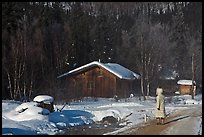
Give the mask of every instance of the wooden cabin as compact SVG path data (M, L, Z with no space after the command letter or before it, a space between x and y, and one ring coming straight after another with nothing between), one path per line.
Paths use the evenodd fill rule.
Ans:
M133 89L134 80L139 79L139 75L120 65L115 63L106 63L106 64L99 62L95 61L75 69L59 76L58 78L65 78L66 88L66 92L72 93L68 95L72 96L72 98L81 97L114 97L115 95L119 97L129 97L130 93L134 90Z
M192 80L180 80L176 83L179 85L179 89L180 95L186 95L184 94L191 95L192 94L191 91L192 90L194 95L196 94L195 91L196 91L195 80L192 84ZM193 90L191 89L193 88Z

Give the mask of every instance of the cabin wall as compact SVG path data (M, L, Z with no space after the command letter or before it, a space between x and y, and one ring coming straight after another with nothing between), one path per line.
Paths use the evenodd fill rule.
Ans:
M76 98L77 97L113 97L116 91L116 76L113 75L113 74L102 68L96 67L92 68L87 71L82 72L70 77L67 84L68 84L68 88L67 86L68 92L72 92L73 94L72 96Z
M132 93L133 94L136 96L142 96L141 89L141 83L140 85L141 81L140 79L135 79L132 83L132 90L130 94Z
M180 85L180 94L182 95L187 94L191 94L191 85Z
M129 97L131 93L135 94L136 92L140 92L135 88L137 87L138 89L138 85L132 85L135 84L135 80L128 80L120 79L116 76L110 72L105 69L98 66L76 73L78 74L73 74L67 77L66 80L66 85L65 89L66 89L65 94L63 98L72 99L79 99L85 97L104 97L111 98L115 96L116 95L119 97Z
M98 75L100 76L97 76L96 81L98 84L97 83L96 93L98 89L99 92L100 90L101 95L100 93L101 97L113 97L115 95L116 91L116 76L106 70L102 68L101 67L98 71Z
M135 81L131 80L125 80L117 78L117 82L116 86L117 84L116 88L117 86L116 95L119 97L125 97L123 98L129 97L132 92L133 94L133 89L134 91L133 86L133 82Z

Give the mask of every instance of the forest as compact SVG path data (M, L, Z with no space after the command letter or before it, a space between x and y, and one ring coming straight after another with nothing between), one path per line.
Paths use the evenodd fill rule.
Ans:
M2 99L9 99L20 100L24 99L31 100L35 95L42 94L50 94L55 95L59 94L60 86L58 76L75 68L88 63L99 60L104 63L112 62L117 63L141 75L141 91L143 95L147 95L154 91L153 87L158 84L158 80L163 78L170 73L174 75L176 80L183 79L191 79L197 82L202 82L202 2L2 2Z

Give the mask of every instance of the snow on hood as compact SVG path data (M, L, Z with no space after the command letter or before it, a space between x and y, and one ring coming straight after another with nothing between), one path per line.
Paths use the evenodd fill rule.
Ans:
M33 101L40 102L45 102L49 103L54 101L54 98L50 96L46 95L40 95L36 96L33 100Z

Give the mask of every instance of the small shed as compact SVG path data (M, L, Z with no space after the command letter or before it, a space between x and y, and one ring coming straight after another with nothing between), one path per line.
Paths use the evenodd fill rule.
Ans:
M40 95L36 96L33 100L33 101L38 103L37 106L43 108L47 109L51 112L54 112L54 105L53 107L54 98L50 96L46 95Z
M195 80L193 83L192 80L180 80L176 83L179 85L179 91L181 95L182 95L186 94L191 95L191 90L192 90L194 95L197 93L195 93L196 89L196 85ZM193 90L191 89L193 88Z
M103 63L96 61L92 62L77 68L59 76L58 78L65 78L66 84L66 92L71 92L73 97L113 97L116 95L119 97L127 97L129 96L131 91L133 91L133 84L134 80L139 79L140 75L135 73L132 71L118 64L114 63Z

